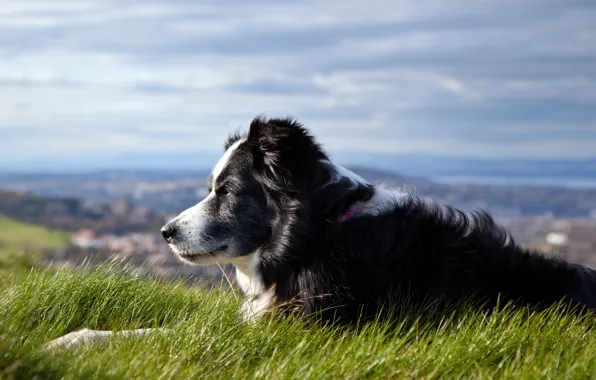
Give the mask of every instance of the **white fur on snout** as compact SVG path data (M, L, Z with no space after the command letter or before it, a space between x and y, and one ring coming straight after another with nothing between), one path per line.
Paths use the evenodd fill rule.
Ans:
M213 190L208 196L199 203L194 206L187 209L180 213L176 218L171 221L176 227L181 228L186 228L186 226L190 226L192 228L204 228L207 218L205 207L206 203L212 200L216 196Z
M179 255L196 253L200 254L208 250L212 244L204 236L206 228L208 224L207 216L205 212L205 204L215 196L212 192L208 197L196 205L184 211L171 221L169 223L177 229L175 240L170 245L173 251Z
M215 185L207 197L196 205L182 212L175 218L170 223L177 228L177 237L170 246L177 255L197 255L193 258L186 258L182 257L183 260L188 261L194 264L214 264L218 261L216 257L208 255L200 256L213 250L225 243L221 241L216 241L205 232L211 219L206 210L206 204L216 197L215 190ZM212 170L212 178L214 186L217 182L219 177L228 165L231 159L232 155L247 138L241 138L229 147Z

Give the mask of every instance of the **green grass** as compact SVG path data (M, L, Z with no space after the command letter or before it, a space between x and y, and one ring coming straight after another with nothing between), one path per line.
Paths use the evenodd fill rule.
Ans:
M12 219L0 216L0 247L11 248L16 248L29 251L45 249L57 249L65 245L68 241L68 236L65 232L53 230L42 226L33 225L16 221Z
M475 378L592 378L596 367L596 334L593 317L575 317L558 308L539 313L508 309L498 311L488 316L469 308L456 316L440 315L431 310L403 312L394 326L378 322L367 323L354 329L326 328L305 325L298 320L267 318L254 325L240 324L236 313L239 303L232 291L219 289L209 292L189 288L181 283L165 283L103 266L95 269L47 271L34 269L18 284L4 290L0 297L0 379L40 378L49 379L117 378L121 379L220 378L440 378L470 377ZM132 338L116 338L110 341L68 351L45 353L40 350L42 344L63 334L81 328L117 330L167 326L172 332Z
M65 232L53 230L40 226L20 222L6 217L0 216L0 289L22 280L23 276L27 272L41 260L43 252L48 251L56 250L68 244L68 236Z
M56 250L68 244L68 234L64 232L49 229L45 227L20 222L6 217L0 216L0 289L21 281L27 272L38 264L43 258L43 252Z

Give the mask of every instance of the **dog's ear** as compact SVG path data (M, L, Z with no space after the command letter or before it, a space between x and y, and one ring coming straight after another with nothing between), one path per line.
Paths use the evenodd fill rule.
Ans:
M314 190L321 174L321 160L327 159L326 155L305 128L298 122L290 118L282 119L277 118L271 119L257 118L252 121L249 129L247 141L252 151L257 172L261 174L267 185L273 190L286 192L307 194Z

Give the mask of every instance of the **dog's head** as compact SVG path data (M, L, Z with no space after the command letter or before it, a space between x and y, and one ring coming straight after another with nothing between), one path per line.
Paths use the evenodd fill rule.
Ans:
M217 262L233 262L237 258L251 254L270 239L273 226L286 208L294 207L310 197L325 181L329 182L329 171L322 162L328 162L325 154L305 129L298 123L290 119L268 119L256 118L251 124L247 134L230 136L225 146L225 153L213 169L209 179L209 195L195 206L186 210L163 227L161 231L164 238L175 252L185 261L196 264L211 264Z

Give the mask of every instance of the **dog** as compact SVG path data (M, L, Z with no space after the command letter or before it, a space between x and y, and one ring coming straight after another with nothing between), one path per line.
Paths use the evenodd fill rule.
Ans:
M195 265L230 263L235 266L237 282L246 297L239 313L245 321L253 321L270 312L290 313L327 322L351 324L386 310L401 297L406 297L410 303L438 299L455 302L470 298L488 309L503 301L542 308L564 300L585 309L596 308L596 271L581 265L547 257L520 247L506 230L497 224L489 214L482 211L467 213L436 201L421 198L407 191L374 185L352 172L334 163L306 128L293 118L257 118L251 122L247 134L231 134L225 144L225 152L213 169L209 179L209 195L198 204L182 212L161 229L161 234L173 251L182 261ZM50 342L49 346L73 345L109 336L110 332L82 330Z

